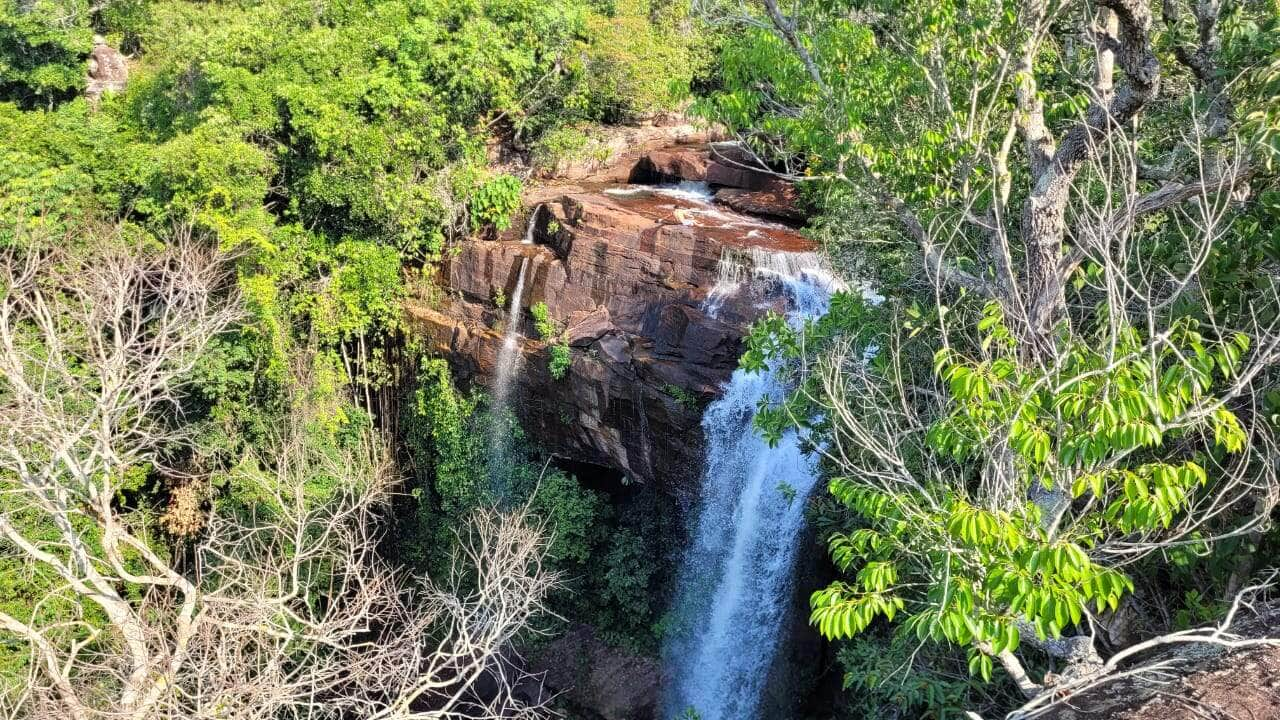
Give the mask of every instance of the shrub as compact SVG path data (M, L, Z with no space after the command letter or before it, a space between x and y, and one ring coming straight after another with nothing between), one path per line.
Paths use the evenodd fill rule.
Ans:
M508 175L499 175L480 185L472 195L470 202L470 212L473 229L491 225L499 231L507 230L511 224L512 217L519 208L522 183L518 178Z
M553 379L559 380L564 378L571 364L571 352L564 329L561 324L550 317L549 310L545 302L540 302L533 305L530 309L534 319L535 329L540 337L549 342L549 370Z
M588 89L590 111L595 119L612 123L670 108L685 94L702 62L691 49L699 43L698 36L674 22L654 23L644 3L637 3L620 10L612 18L597 14L588 20L588 33L591 39L585 50L584 72Z
M569 346L565 343L558 343L550 347L549 370L553 379L559 380L564 378L571 364L571 354Z
M6 2L0 9L0 101L16 101L26 106L51 106L59 101L71 98L83 88L85 80L85 59L92 47L92 31L87 20L88 2L44 0L30 3Z
M551 130L540 137L532 146L530 160L534 167L544 170L554 170L563 163L584 159L589 156L590 136L580 127L569 126Z
M663 392L670 396L684 409L688 411L694 411L698 409L699 403L696 394L684 388L674 384L669 383L663 386Z
M549 316L549 309L545 302L538 302L531 307L530 311L534 319L535 329L541 338L545 339L549 339L560 333L559 325Z

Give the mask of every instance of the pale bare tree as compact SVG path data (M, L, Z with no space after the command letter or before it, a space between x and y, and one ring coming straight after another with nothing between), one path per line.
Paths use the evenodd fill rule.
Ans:
M0 258L0 549L34 579L27 613L0 613L0 634L28 651L27 680L0 695L0 712L11 718L237 718L501 718L542 716L546 699L535 679L521 673L512 641L533 627L558 576L543 566L547 535L526 511L478 513L459 542L453 572L448 578L412 580L378 553L380 518L397 479L384 448L372 441L346 451L316 440L317 426L302 393L276 444L224 473L225 494L214 498L204 529L191 542L167 540L156 533L154 518L130 505L124 480L129 469L148 465L176 475L171 462L190 441L179 410L192 370L209 342L241 317L231 266L217 252L182 233L161 249L134 247L112 238L83 255L56 252Z

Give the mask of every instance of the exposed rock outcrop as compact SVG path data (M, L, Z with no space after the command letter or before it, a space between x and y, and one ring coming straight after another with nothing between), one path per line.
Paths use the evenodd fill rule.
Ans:
M85 95L92 102L96 102L105 92L122 92L125 88L128 75L128 66L125 56L107 44L103 37L95 36L89 59Z
M682 146L703 148L706 143L719 137L719 131L691 123L686 117L676 115L641 124L622 126L595 127L587 132L586 146L558 160L554 166L539 169L539 173L544 179L561 181L628 182L642 182L630 178L631 171L655 151L665 151ZM700 180L704 177L685 177L684 179Z
M444 299L430 304L410 303L409 313L430 348L448 358L457 378L486 387L491 386L507 322L520 323L522 363L511 396L523 428L543 448L569 460L611 468L655 488L688 508L700 489L704 463L703 409L736 369L747 325L764 313L787 305L781 282L738 283L763 268L793 278L794 262L812 263L814 246L794 229L773 219L800 220L792 188L760 173L718 170L721 183L750 183L737 194L706 184L716 163L706 145L670 144L638 153L620 165L529 189L524 197L530 221L496 239L463 242L441 266L439 284L445 288ZM662 686L670 680L657 660L606 645L589 627L577 626L530 657L532 670L543 672L546 689L562 695L584 720L647 720L658 717ZM807 593L796 590L794 619L767 682L766 717L784 717L822 648L803 622ZM571 349L571 363L563 379L551 378L547 341L538 338L528 308L544 302ZM523 264L526 268L523 306L515 314L495 304L495 299L512 297Z
M635 183L653 184L686 181L700 182L706 180L709 161L709 152L704 148L693 146L667 148L650 152L641 157L629 173L628 181Z
M1210 644L1175 644L1159 649L1134 664L1160 664L1159 673L1131 674L1060 702L1041 716L1047 720L1232 720L1247 718L1266 719L1280 718L1280 646L1258 646L1232 651ZM1257 605L1258 614L1235 629L1242 637L1275 637L1280 630L1280 604Z
M715 201L741 213L779 218L793 222L799 222L805 220L805 215L799 204L798 196L794 187L789 185L783 185L769 190L753 191L734 188L726 188L716 192Z
M709 156L705 179L710 185L759 192L774 192L785 191L790 185L775 175L761 169L761 161L737 142L714 142L709 147Z
M585 184L529 193L536 206L533 244L518 243L519 229L502 241L466 241L443 266L441 282L452 292L437 308L413 305L408 309L434 350L448 357L459 376L487 385L502 341L497 328L507 319L493 301L496 294L511 296L523 257L530 258L527 299L516 320L522 324L524 362L515 394L525 430L547 449L570 459L618 469L634 480L659 483L662 490L687 498L696 492L702 460L701 409L735 369L746 325L782 299L777 290L762 284L727 298L714 315L703 305L720 279L722 257L736 253L749 264L752 252L807 252L813 246L791 228L716 207L705 194L673 189L611 189ZM536 338L527 307L545 302L552 317L565 326L573 358L567 377L557 381L549 376L546 344ZM702 151L675 150L649 154L626 173L657 173L674 180L698 172Z

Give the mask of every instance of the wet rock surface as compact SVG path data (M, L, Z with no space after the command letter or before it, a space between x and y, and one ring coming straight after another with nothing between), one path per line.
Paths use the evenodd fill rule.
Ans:
M676 144L642 152L624 164L584 177L541 184L526 190L527 220L494 239L465 241L440 267L441 300L409 303L408 313L430 349L448 359L460 381L491 387L507 322L519 322L521 360L511 399L526 434L563 460L606 468L652 488L687 510L700 492L705 460L702 414L736 369L747 326L766 312L787 307L785 288L760 270L772 268L780 277L813 260L814 245L778 217L799 218L799 214L759 216L739 211L713 199L718 188L704 183L713 163L708 146ZM579 717L619 720L659 717L663 687L670 682L659 660L607 645L590 627L577 626L530 657L530 670L543 673L544 690L561 695ZM802 678L817 649L799 614L782 647L782 666L769 673L769 716L782 717L784 690ZM529 308L544 302L571 349L571 366L561 380L550 376L548 340L538 338ZM494 301L511 298L526 258L525 297L516 313Z
M514 228L496 241L468 240L442 265L440 284L447 289L445 300L431 305L411 303L408 311L432 349L448 358L461 379L486 386L491 379L508 312L494 304L494 297L511 297L523 257L530 258L527 295L514 321L521 323L523 361L513 396L525 431L548 450L569 459L619 470L635 481L658 483L661 491L689 500L697 493L702 462L701 412L736 368L743 335L750 322L781 303L780 294L763 282L726 295L713 317L705 303L722 278L724 257L736 256L749 265L753 253L805 253L815 249L799 232L776 221L740 213L712 202L709 188L688 184L701 170L706 148L679 146L648 153L625 169L626 176L686 183L663 187L598 182L562 183L535 189L525 197L532 210L534 244L521 243L526 228ZM528 307L545 302L551 317L564 326L573 361L565 378L550 377L547 342L537 339Z

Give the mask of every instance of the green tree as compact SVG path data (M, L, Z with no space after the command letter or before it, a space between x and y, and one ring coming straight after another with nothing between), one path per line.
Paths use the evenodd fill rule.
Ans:
M84 87L87 70L86 60L92 45L93 30L90 23L90 3L77 0L60 1L56 0L7 0L0 8L0 100L18 102L27 107L49 107L76 94Z
M800 182L829 216L820 233L856 242L863 227L894 244L891 254L864 252L856 267L891 282L883 308L838 297L829 316L803 330L804 343L776 317L756 327L742 361L750 369L779 354L800 358L802 392L757 416L767 436L796 423L810 426L840 452L827 453L837 511L829 538L832 558L847 577L814 594L812 620L830 638L849 638L882 616L908 632L968 652L970 672L988 679L999 662L1035 706L1053 700L1023 662L1051 656L1066 662L1059 694L1114 670L1133 655L1123 648L1106 658L1080 627L1086 616L1104 619L1135 586L1128 569L1139 558L1189 545L1208 549L1262 526L1276 501L1276 479L1267 462L1273 428L1252 413L1253 394L1270 383L1277 355L1275 286L1265 273L1245 273L1250 283L1228 290L1207 271L1205 259L1257 268L1250 246L1269 235L1253 217L1271 212L1275 87L1260 78L1273 78L1275 11L1269 4L1166 6L1160 19L1143 0L1119 0L1088 9L1050 2L945 3L912 13L895 3L796 3L788 15L774 0L760 0L749 14L721 17L741 29L723 50L723 87L700 102L700 111L739 130L761 167ZM1214 642L1217 627L1193 635Z

